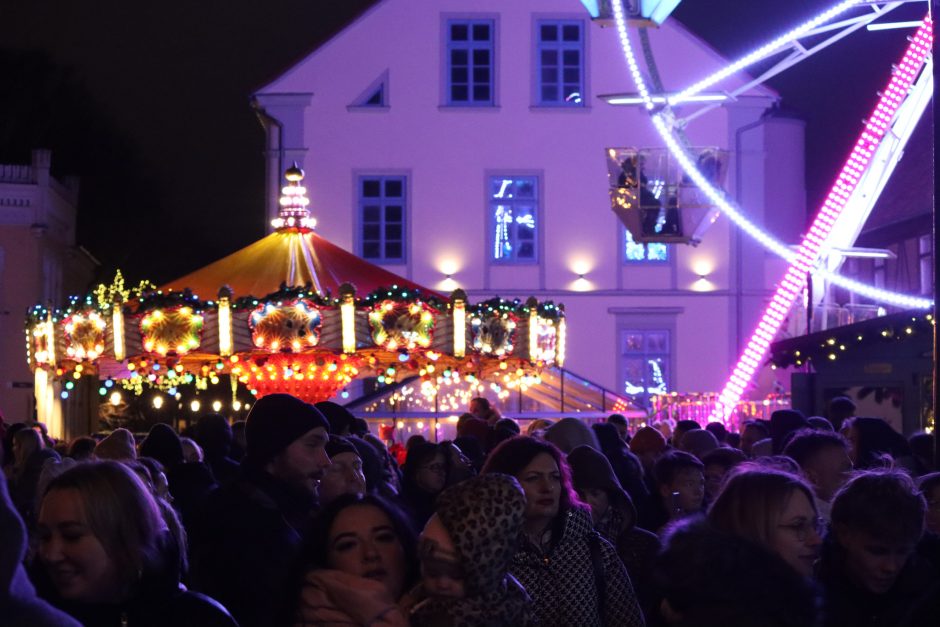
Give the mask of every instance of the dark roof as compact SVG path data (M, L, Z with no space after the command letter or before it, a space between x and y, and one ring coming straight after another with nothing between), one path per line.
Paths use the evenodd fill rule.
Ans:
M928 106L912 135L896 168L875 206L860 236L860 240L874 246L877 242L868 240L878 237L877 231L886 227L932 214L934 203L934 156L933 151L934 135L932 107Z

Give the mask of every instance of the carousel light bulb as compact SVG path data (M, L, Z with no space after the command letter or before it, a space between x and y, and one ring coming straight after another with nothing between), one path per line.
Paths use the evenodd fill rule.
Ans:
M152 402L154 409L161 409L164 403L164 399L162 395L158 395L153 398Z
M201 404L199 400L198 399L194 399L190 404L190 409L194 412L198 412L201 406Z
M221 401L217 400L212 403L212 405L213 411L218 412L222 409L222 405Z
M234 400L232 404L232 406L233 410L237 412L241 410L242 404L239 400Z
M119 406L122 400L122 397L119 391L115 391L111 393L109 399L110 403L114 406Z

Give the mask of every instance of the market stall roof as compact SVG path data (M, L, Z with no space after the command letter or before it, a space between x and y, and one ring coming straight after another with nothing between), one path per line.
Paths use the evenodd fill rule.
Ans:
M363 418L424 418L436 416L442 417L462 413L474 395L496 397L494 404L503 416L516 419L530 419L542 417L559 417L568 415L598 418L617 412L630 419L645 419L647 414L633 404L629 398L619 395L564 368L552 367L542 370L537 377L530 378L525 386L515 386L511 389L493 382L461 383L449 385L446 381L425 390L419 377L408 378L365 395L344 405L353 413Z
M277 292L283 285L292 286L310 285L312 289L321 295L331 294L336 296L342 283L352 283L359 294L367 294L380 287L398 286L404 288L415 289L444 298L433 291L367 261L330 242L312 231L304 229L279 230L248 246L187 275L159 287L163 291L188 289L204 298L213 298L221 286L227 285L239 296L250 295L261 296Z

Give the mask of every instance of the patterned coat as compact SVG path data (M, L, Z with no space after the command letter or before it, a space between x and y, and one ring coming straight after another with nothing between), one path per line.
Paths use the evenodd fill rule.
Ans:
M516 577L533 599L537 622L542 627L566 627L611 626L642 627L645 623L628 575L614 548L594 532L589 512L574 507L563 515L561 536L545 553L523 536L510 568L511 574ZM600 615L598 593L591 547L593 541L599 548L599 555L604 574L606 595L603 620Z

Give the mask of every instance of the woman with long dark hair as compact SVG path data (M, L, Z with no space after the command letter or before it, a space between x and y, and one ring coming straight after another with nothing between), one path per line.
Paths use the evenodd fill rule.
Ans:
M404 514L386 500L373 495L356 495L346 494L337 498L321 511L315 521L302 556L302 560L296 581L301 581L295 607L289 619L293 625L406 625L406 611L397 604L417 579L416 543L415 534Z
M561 452L552 444L529 437L515 437L500 444L489 456L481 474L500 473L515 476L526 494L525 521L510 571L531 596L537 623L548 625L644 625L644 620L627 573L614 548L594 531L590 513L577 499L571 485L570 472Z

